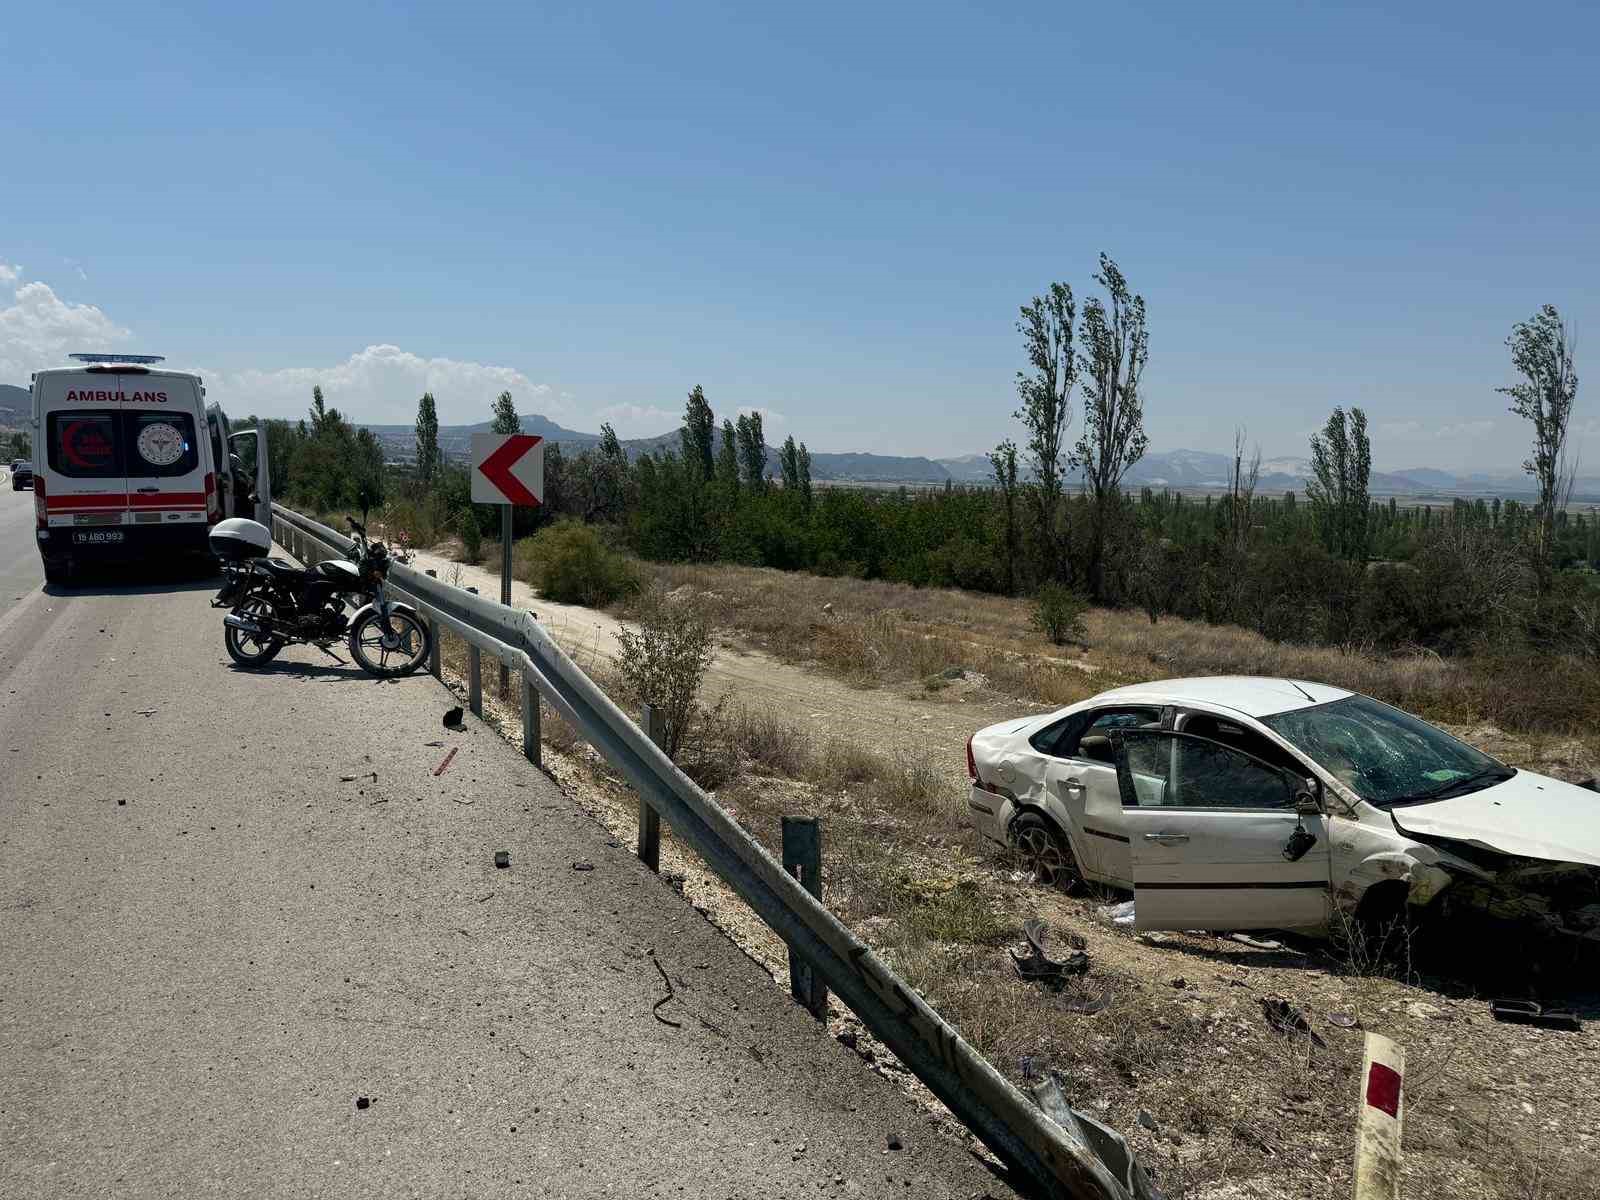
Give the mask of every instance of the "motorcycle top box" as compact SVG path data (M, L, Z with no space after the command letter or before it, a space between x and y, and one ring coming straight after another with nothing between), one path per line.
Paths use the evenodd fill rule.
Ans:
M230 518L220 522L211 529L209 536L210 549L220 560L235 561L265 557L269 554L272 543L272 534L263 524L244 518Z

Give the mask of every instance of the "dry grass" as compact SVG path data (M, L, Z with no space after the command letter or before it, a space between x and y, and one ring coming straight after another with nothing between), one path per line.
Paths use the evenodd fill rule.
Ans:
M1321 647L1275 642L1246 629L1168 618L1153 626L1141 613L1092 609L1086 617L1088 652L1064 654L1033 627L1030 602L990 595L732 566L639 564L670 588L688 587L702 594L720 628L736 631L753 645L789 662L818 667L863 686L910 680L928 683L959 669L981 674L1001 694L1053 706L1072 703L1119 684L1180 675L1275 675L1319 681L1372 695L1435 720L1466 724L1487 722L1522 733L1592 737L1600 719L1600 673L1578 656L1485 656L1448 660L1429 652L1378 654L1359 647Z

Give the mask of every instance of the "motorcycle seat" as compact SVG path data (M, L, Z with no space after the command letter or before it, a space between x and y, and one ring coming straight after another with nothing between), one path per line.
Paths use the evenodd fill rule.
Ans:
M306 577L306 572L279 558L268 558L253 561L256 568L264 573L285 582L297 581Z

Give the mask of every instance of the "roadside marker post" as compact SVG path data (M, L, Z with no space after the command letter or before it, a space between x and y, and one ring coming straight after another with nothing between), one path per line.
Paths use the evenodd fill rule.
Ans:
M1399 1200L1401 1183L1401 1147L1404 1111L1404 1049L1383 1035L1367 1032L1358 1099L1358 1117L1353 1200Z
M471 474L471 498L474 503L490 503L502 506L501 527L501 603L509 608L511 600L513 505L537 507L543 503L543 438L537 435L476 433L471 438L472 469ZM502 661L499 674L500 695L503 700L510 690L509 668Z

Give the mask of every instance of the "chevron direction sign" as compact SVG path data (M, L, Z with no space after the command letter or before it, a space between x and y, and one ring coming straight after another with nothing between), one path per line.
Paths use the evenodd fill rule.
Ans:
M535 435L515 434L472 433L471 438L472 469L471 478L471 498L474 503L537 506L543 502L543 438Z

